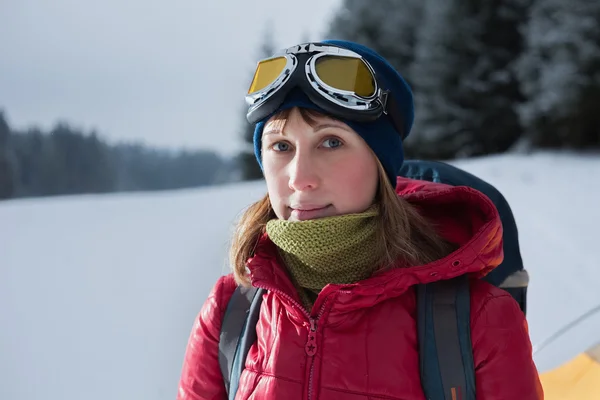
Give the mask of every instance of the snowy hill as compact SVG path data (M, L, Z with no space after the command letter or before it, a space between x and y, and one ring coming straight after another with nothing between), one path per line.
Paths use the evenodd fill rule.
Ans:
M22 400L129 399L160 400L174 398L185 346L193 320L213 283L226 269L226 251L232 224L244 207L264 194L265 185L257 182L215 188L157 193L66 197L0 202L0 399ZM510 202L519 227L524 261L531 275L528 315L533 343L538 345L571 321L600 303L600 264L598 253L600 212L600 157L546 154L510 155L457 162L459 166L482 177L498 187ZM534 355L540 371L544 371L559 365L600 340L600 314L579 325Z

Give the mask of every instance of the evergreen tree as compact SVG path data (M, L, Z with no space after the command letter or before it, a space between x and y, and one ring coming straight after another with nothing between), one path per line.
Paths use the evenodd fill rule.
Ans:
M514 63L523 52L523 38L521 32L530 0L471 0L467 1L451 0L425 0L424 20L417 36L418 43L413 71L416 89L416 116L414 140L414 147L422 157L437 158L449 158L481 155L507 151L520 137L522 132L516 107L523 99Z
M8 124L4 117L4 113L0 109L0 200L10 198L14 195L15 187L13 168L10 155L11 153L10 144L11 132Z
M536 0L531 12L530 21L526 31L527 49L520 62L520 76L522 87L528 99L520 109L520 115L527 134L527 147L562 147L581 148L600 147L600 114L597 109L600 101L600 2L587 0Z

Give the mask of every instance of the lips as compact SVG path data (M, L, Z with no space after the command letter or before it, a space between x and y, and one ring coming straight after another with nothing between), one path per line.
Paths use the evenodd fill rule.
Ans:
M310 205L299 205L290 207L291 212L290 215L289 220L295 220L300 221L321 218L331 215L330 214L331 205L322 206Z

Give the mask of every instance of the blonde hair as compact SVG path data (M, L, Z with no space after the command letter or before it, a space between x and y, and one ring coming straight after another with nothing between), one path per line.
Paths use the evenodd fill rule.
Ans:
M421 215L415 207L397 194L389 181L382 165L374 155L377 161L379 180L375 201L379 206L378 226L376 230L377 240L377 248L373 249L377 255L379 269L385 269L395 266L412 266L425 264L444 257L454 250L455 246L447 241L438 234L434 226ZM235 279L238 284L249 286L249 281L246 265L249 258L253 256L257 244L264 232L268 221L277 217L274 212L267 193L261 200L249 206L242 215L235 229L229 254ZM307 123L312 125L320 114L314 110L300 109L301 115ZM278 113L274 118L278 129L282 129L289 114L289 110Z

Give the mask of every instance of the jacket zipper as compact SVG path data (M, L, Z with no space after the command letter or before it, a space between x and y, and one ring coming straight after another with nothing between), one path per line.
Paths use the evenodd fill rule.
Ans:
M311 365L309 374L308 393L308 400L313 399L313 390L314 360L314 356L317 351L317 344L316 340L318 324L317 323L322 316L325 310L325 306L328 300L324 300L317 316L313 318L304 307L291 296L278 289L260 286L263 289L279 294L288 300L298 308L307 318L310 325L308 337L305 347L305 353L309 356Z
M307 343L306 342L305 350L307 354L310 358L311 368L310 366L308 389L308 400L312 400L313 396L313 379L314 371L315 355L317 351L317 330L318 326L317 323L323 315L327 301L326 299L322 305L318 315L314 318L310 317L309 319L310 323L310 330Z

